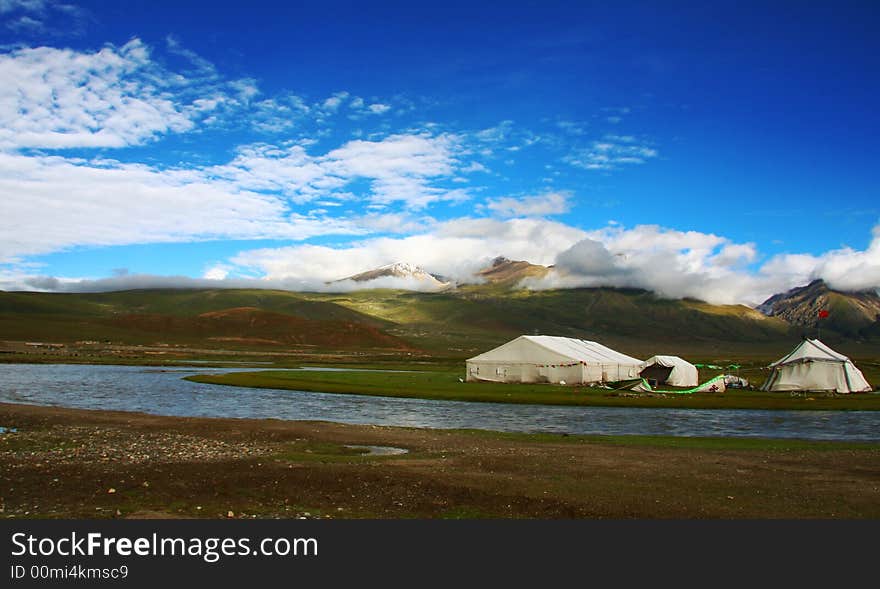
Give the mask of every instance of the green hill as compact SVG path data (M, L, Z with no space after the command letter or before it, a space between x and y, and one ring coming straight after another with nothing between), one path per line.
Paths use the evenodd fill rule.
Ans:
M666 353L714 352L729 349L755 349L758 355L764 355L763 348L769 346L771 355L780 349L776 343L790 339L790 325L777 318L769 318L747 307L737 305L715 306L698 301L662 299L647 291L609 288L536 291L499 289L491 287L475 286L446 292L429 294L397 291L360 291L338 295L318 294L302 295L333 303L394 323L388 331L420 347L443 355L464 356L504 342L518 335L538 333L598 340L634 354L658 353L658 346Z
M739 305L717 306L693 300L667 300L642 290L602 288L540 291L514 290L490 284L468 286L436 294L394 290L364 290L341 294L253 290L140 290L105 293L64 294L0 292L0 340L60 342L91 340L129 345L181 345L228 349L276 351L305 347L326 351L373 349L408 351L420 350L436 357L463 358L527 332L595 339L634 355L665 353L718 357L726 352L746 353L759 357L782 355L794 341L792 328L785 321Z

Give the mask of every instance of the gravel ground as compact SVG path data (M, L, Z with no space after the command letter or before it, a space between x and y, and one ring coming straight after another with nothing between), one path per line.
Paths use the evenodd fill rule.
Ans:
M880 445L853 446L829 444L743 449L625 445L559 436L532 437L482 433L270 420L178 418L129 413L0 404L0 465L0 518L23 518L618 518L880 518ZM351 445L394 447L408 451L398 455L366 455Z

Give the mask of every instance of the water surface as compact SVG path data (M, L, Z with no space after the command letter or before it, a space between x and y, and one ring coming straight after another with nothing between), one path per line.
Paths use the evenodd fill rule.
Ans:
M471 428L513 432L544 432L578 434L763 437L827 440L880 441L880 411L792 411L676 409L523 405L395 398L222 386L190 382L182 379L188 375L240 371L240 368L114 366L110 365L56 365L0 364L0 401L4 402L91 409L133 411L173 416L252 418L272 418L290 420L319 420L345 423L438 428Z

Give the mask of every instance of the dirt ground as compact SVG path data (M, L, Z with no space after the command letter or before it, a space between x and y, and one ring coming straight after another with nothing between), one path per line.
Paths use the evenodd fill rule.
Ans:
M0 464L0 516L7 518L561 518L880 518L880 450L878 446L858 448L828 444L805 448L724 449L626 445L560 436L515 437L484 433L268 420L181 418L139 414L0 404ZM403 448L409 452L398 455L368 455L348 444Z

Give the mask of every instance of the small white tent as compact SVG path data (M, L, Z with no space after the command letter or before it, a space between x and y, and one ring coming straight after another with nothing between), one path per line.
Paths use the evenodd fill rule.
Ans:
M530 336L524 335L466 361L468 381L516 382L526 383L545 382L565 384L583 384L615 381L636 378L643 362L595 342L571 338L550 336Z
M771 373L761 389L767 391L833 391L838 393L869 392L873 390L861 372L847 357L836 352L818 340L805 339L789 354L769 366Z
M681 387L695 387L698 383L698 370L694 365L677 356L657 355L645 361L639 376L650 381L655 380L659 384Z

